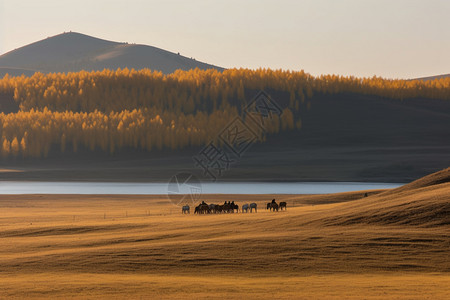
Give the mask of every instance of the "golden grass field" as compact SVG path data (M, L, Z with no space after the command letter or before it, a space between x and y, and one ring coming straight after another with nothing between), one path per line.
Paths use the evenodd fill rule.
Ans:
M389 191L368 191L369 197L363 197L364 192L309 196L287 195L202 195L204 201L218 203L232 199L240 205L251 202L259 203L259 213L246 214L196 215L182 215L180 208L171 204L165 196L15 195L0 195L0 299L68 299L72 298L89 299L372 299L450 299L450 168L403 187ZM274 197L279 201L288 201L288 210L281 212L268 212L262 206Z

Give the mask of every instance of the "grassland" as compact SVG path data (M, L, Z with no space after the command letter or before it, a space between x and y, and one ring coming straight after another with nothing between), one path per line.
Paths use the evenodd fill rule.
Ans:
M341 299L448 299L450 292L450 168L393 191L368 191L368 197L363 197L364 192L309 196L287 195L202 195L205 201L219 203L229 199L239 203L258 202L260 209L256 214L201 215L184 215L163 196L20 195L0 195L0 299L42 298L122 299L253 299ZM287 211L272 213L262 209L263 204L272 198L289 203Z

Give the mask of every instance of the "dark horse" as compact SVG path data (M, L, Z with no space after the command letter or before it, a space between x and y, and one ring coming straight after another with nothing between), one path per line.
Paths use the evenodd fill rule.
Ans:
M272 211L276 211L274 210L278 211L279 209L279 205L275 202L271 202L267 203L267 208L265 209L268 209Z
M234 213L236 209L237 213L239 211L239 207L238 205L234 203L234 201L232 202L225 202L222 206L222 211L226 213Z
M287 207L287 203L285 202L280 202L279 206L281 211L282 209L283 211L283 207L285 211Z
M235 212L239 212L239 206L237 204L231 203L230 208L234 214L235 209L237 211Z
M220 205L214 204L209 204L209 208L212 214L213 213L217 213L218 211L218 206Z
M206 203L202 203L200 204L196 207L195 208L194 214L204 214L211 213L211 211L209 207Z
M222 206L222 212L227 213L229 213L231 209L230 206L232 205L230 204L226 202L226 204L225 202Z

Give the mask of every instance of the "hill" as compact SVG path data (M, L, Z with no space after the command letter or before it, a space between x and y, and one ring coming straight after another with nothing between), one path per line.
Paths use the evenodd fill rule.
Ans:
M27 76L31 76L38 71L34 70L21 68L1 67L0 67L0 78L4 77L7 73L10 76L19 76L23 75Z
M432 80L445 78L449 78L450 76L450 74L442 74L444 75L439 75L423 77L414 79L415 80L423 80L425 81Z
M438 172L427 176L399 188L376 194L360 200L338 206L335 215L322 219L323 222L328 225L349 225L353 224L400 225L433 227L438 226L450 226L450 168Z
M437 172L426 176L416 180L408 184L401 187L385 193L384 195L393 194L399 195L397 194L400 192L417 190L422 188L433 187L437 185L449 183L450 181L450 167L445 169Z
M137 70L146 68L163 72L167 74L179 69L186 70L198 68L203 69L213 69L223 70L222 68L211 65L164 50L155 47L144 45L113 42L74 32L70 32L57 35L22 47L4 54L0 56L0 78L7 73L11 75L18 75L22 74L29 75L36 71L44 73L55 72L74 72L82 70L93 71L107 69L128 68Z

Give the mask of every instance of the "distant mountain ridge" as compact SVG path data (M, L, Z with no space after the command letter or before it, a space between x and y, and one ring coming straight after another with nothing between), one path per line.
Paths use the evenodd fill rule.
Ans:
M70 32L61 34L27 45L4 54L0 56L0 78L7 73L13 76L24 74L28 76L38 71L43 73L58 72L74 72L83 70L92 71L107 69L127 68L142 69L146 68L159 71L168 74L178 69L186 70L198 68L223 70L223 68L216 66L151 46L136 44L121 43L109 41L74 32Z
M7 74L11 76L31 76L36 72L49 73L58 72L97 71L105 69L115 70L119 68L126 68L139 70L147 68L169 74L178 69L186 70L198 68L203 69L216 69L222 72L224 68L203 62L152 46L139 44L133 44L110 41L75 32L66 32L30 44L0 55L0 79ZM410 79L413 80L431 80L450 77L450 74L439 75Z
M437 79L446 78L450 77L450 74L441 74L443 75L430 76L426 77L416 78L413 80L422 80L426 81L429 80L433 80Z

